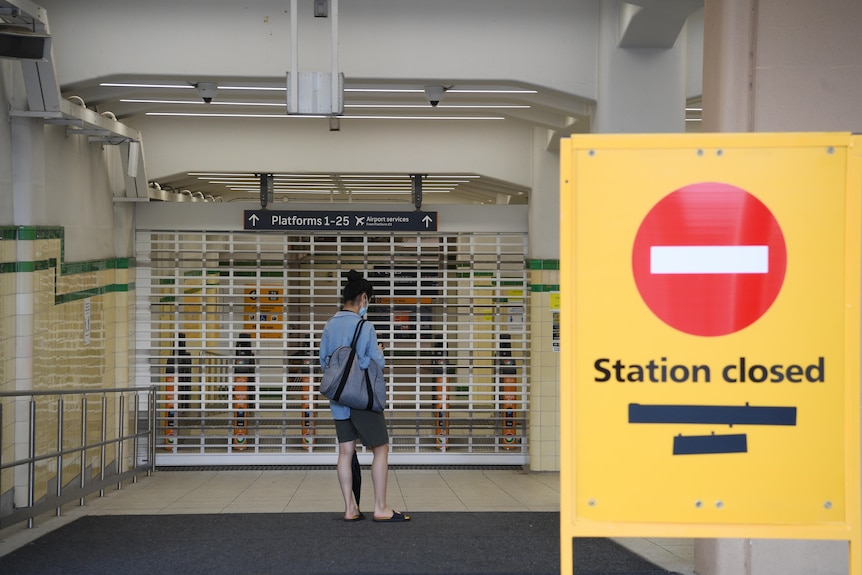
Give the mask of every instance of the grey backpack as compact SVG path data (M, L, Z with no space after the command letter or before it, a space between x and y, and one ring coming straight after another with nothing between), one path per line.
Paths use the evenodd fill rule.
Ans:
M386 396L385 383L382 371L377 363L372 361L367 369L361 369L356 359L356 344L363 325L367 321L363 319L358 322L350 346L341 346L325 359L324 373L320 385L320 393L326 397L351 408L379 412L384 411L386 404Z

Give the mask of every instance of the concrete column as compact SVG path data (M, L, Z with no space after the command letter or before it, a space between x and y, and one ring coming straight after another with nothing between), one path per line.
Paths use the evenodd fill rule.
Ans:
M530 396L529 435L530 469L538 471L559 470L559 353L553 352L553 313L550 306L550 290L559 283L560 231L560 158L556 140L545 130L536 127L533 131L531 192L529 208L529 257L532 264L541 264L530 269L531 292L529 297L531 333L530 370Z
M603 0L601 4L599 43L598 82L598 96L595 131L601 133L672 133L685 131L686 56L685 43L679 36L685 34L684 30L674 38L669 39L670 47L620 47L621 38L625 15L619 0Z
M703 110L703 131L739 132L818 131L862 131L862 109L859 105L859 95L862 88L862 36L858 32L858 24L862 19L862 4L856 0L831 0L827 6L804 0L705 0L704 19Z
M13 221L15 225L45 225L45 180L44 129L41 120L15 117L11 121L12 187L13 203ZM22 108L20 103L13 104L14 109L26 109L26 102Z
M694 564L694 570L699 575L750 575L750 539L699 539L695 541L694 550L695 557Z
M560 197L559 193L560 159L558 148L549 150L550 135L546 129L533 128L532 175L529 209L529 256L533 259L559 259L560 249Z
M754 72L755 28L757 0L737 0L730 2L706 0L704 10L704 30L703 101L702 132L747 132L753 130L752 106Z
M30 226L44 224L45 194L44 128L41 119L11 117L9 132L11 169L12 225L17 226ZM15 300L16 304L15 335L15 391L26 391L34 389L35 306L37 286L32 265L36 258L34 237L19 235L16 244L16 262L22 267L16 274ZM15 441L14 452L16 460L28 457L29 435L29 401L22 397L15 402ZM14 505L27 506L27 466L18 466L13 470L14 492ZM0 83L0 87L11 91L10 104L12 110L28 110L28 105L23 85L12 80Z

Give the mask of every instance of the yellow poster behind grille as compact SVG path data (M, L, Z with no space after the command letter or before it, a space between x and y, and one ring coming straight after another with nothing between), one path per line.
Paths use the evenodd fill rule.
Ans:
M563 142L561 163L561 510L564 574L570 569L572 536L767 537L857 539L859 530L859 427L860 203L862 172L858 138L845 134L727 134L723 135L577 136Z
M263 339L279 339L284 337L284 287L277 285L260 284L259 289L257 286L244 288L244 305L243 309L245 320L243 327L244 331L251 333L253 338L257 333Z

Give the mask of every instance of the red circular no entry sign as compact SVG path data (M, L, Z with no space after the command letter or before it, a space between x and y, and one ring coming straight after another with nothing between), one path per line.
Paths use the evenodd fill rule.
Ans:
M786 267L786 246L779 224L766 206L750 193L731 185L720 183L697 183L672 192L657 203L644 218L635 238L632 255L632 265L635 282L642 298L653 313L669 326L686 333L702 336L719 336L734 333L752 324L766 312L775 300L783 283Z

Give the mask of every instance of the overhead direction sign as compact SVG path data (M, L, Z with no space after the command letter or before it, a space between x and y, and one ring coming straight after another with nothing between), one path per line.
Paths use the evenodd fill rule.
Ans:
M328 231L332 232L351 231L372 231L385 232L406 231L429 232L437 231L437 212L420 211L404 212L374 211L355 212L351 211L299 211L265 210L244 210L243 215L243 229L259 231Z
M701 135L582 135L561 141L560 347L561 559L564 573L570 573L573 536L837 539L851 541L851 574L862 575L862 503L860 499L860 320L862 309L862 137L845 134L707 134Z

